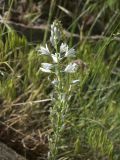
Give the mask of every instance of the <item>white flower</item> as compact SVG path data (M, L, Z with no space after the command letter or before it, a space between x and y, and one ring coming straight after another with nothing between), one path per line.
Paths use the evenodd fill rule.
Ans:
M78 66L76 63L69 63L71 64L67 65L64 71L65 72L69 73L73 73L77 70Z
M71 48L71 49L66 51L65 56L66 57L74 57L75 55L75 49Z
M51 73L52 71L51 70L53 66L52 64L46 63L41 63L41 65L40 69L42 72Z
M53 24L51 26L51 36L55 36L56 38L56 39L60 40L60 31L58 26L57 28L57 22L53 22Z
M4 72L0 70L0 74L3 76L4 76Z
M66 43L62 43L60 47L60 53L63 53L68 51L68 45Z
M41 54L42 55L50 55L50 52L47 45L46 43L46 47L42 47L41 45L40 50L38 50Z
M51 56L53 60L54 63L58 63L58 57L56 53L55 54L51 54Z
M76 79L78 80L73 80L72 83L73 84L80 82L80 80Z
M58 25L57 22L53 22L53 24L51 26L51 35L50 40L51 44L55 47L55 43L60 41L61 37L61 35L59 27L56 26Z
M50 41L53 47L54 45L55 47L55 37L53 36L50 37Z
M67 44L66 43L62 43L60 47L60 53L64 53L65 52L64 58L65 57L74 57L75 55L75 49L73 48L69 49Z
M52 57L54 63L58 63L62 58L60 57L60 53L54 53L56 54L51 54L51 58Z
M59 81L56 79L55 79L51 82L53 85L57 85Z

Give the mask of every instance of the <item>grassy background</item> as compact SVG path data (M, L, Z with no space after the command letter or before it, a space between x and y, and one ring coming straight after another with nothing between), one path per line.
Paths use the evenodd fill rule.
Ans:
M57 159L62 160L75 160L79 159L83 160L101 160L105 159L110 160L120 160L120 85L120 55L119 51L120 45L120 40L119 36L120 26L119 20L120 16L120 4L119 0L103 0L97 1L93 0L79 1L81 0L71 1L73 0L66 1L57 0L35 1L29 0L29 2L15 1L9 1L5 4L1 4L2 8L0 11L4 20L0 26L0 123L4 123L8 128L8 129L12 127L18 134L17 138L13 137L13 141L19 141L25 148L29 148L31 150L36 150L35 155L44 159L48 151L48 141L47 139L52 130L49 118L49 109L53 104L49 99L53 92L53 88L50 83L46 74L39 72L39 68L44 59L38 55L37 50L41 44L44 44L49 41L49 30L42 29L40 31L43 35L37 35L36 41L33 41L32 37L36 36L34 29L34 26L39 26L43 25L49 27L55 18L59 19L62 23L69 46L74 46L77 53L77 59L82 59L88 66L88 70L85 72L80 71L73 76L80 78L80 83L76 86L73 87L73 97L69 104L69 112L65 121L66 128L61 141L62 150L61 148ZM16 32L21 32L20 28L16 31L8 22L10 21L17 23L21 23L27 26L32 26L31 31L26 35L21 36ZM49 100L45 102L38 102L38 100L47 99ZM13 14L18 16L15 21ZM18 11L18 15L15 13Z

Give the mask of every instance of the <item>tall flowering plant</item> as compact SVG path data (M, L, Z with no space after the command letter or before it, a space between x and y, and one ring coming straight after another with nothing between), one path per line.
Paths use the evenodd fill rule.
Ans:
M54 76L54 80L52 80L52 84L54 85L54 93L55 93L53 98L54 104L52 108L50 110L50 117L52 130L53 129L51 134L49 137L49 148L50 150L48 155L48 159L51 160L57 160L57 159L59 152L63 147L63 140L64 142L62 135L64 133L65 127L65 121L69 107L69 101L71 96L70 94L71 88L73 83L76 83L80 80L71 80L73 81L66 83L66 79L70 76L68 75L76 72L78 68L78 64L74 62L71 62L65 66L63 65L63 61L71 57L71 58L76 56L76 53L74 48L69 48L69 47L66 43L62 42L62 29L61 25L59 21L54 21L52 25L51 26L51 32L50 41L51 47L48 47L47 43L44 47L40 46L39 52L41 56L47 56L50 60L51 58L52 63L45 63L47 62L41 63L41 65L40 70L49 74L53 74ZM67 90L65 90L66 86L67 84Z

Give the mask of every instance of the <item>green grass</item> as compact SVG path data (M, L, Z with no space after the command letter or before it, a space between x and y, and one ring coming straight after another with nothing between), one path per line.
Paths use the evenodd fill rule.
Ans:
M71 92L71 97L69 101L67 101L69 107L64 124L65 128L61 136L61 141L58 145L57 160L88 160L86 159L95 160L103 160L105 156L109 160L120 160L120 80L120 55L119 50L120 46L119 33L120 29L119 18L120 18L119 11L119 0L114 1L110 0L91 3L89 0L77 6L77 3L72 4L77 7L74 15L74 8L71 6L72 2L53 1L48 11L43 11L49 15L45 22L50 25L55 18L57 18L61 20L66 30L72 33L70 38L66 38L70 46L75 46L77 54L77 59L81 59L88 65L88 69L85 71L79 70L77 73L70 77L72 80L75 76L80 79L78 86L74 85ZM37 51L40 45L44 43L48 42L48 35L49 31L45 31L44 37L40 37L42 43L34 45L27 41L25 37L20 36L11 28L5 22L0 28L0 99L4 102L1 102L0 116L0 120L8 126L11 126L17 130L19 130L27 136L34 137L34 133L39 138L38 131L39 129L43 137L41 143L49 145L44 139L52 134L51 133L55 131L51 127L49 112L50 108L52 108L54 104L49 100L54 92L47 75L39 71L39 68L46 58L41 57ZM96 40L91 39L91 35L96 26L95 24L100 21L104 26L103 33L103 38ZM82 17L84 22L84 16L89 15L89 14L95 16L94 20L89 28L85 29L81 19ZM45 99L47 102L36 102L36 101ZM64 7L64 9L59 9L57 5ZM65 20L70 19L69 26ZM78 38L74 38L74 34L77 34ZM67 86L64 86L64 90L67 90ZM71 18L69 13L73 13ZM58 106L60 101L56 102ZM46 150L46 156L48 151Z

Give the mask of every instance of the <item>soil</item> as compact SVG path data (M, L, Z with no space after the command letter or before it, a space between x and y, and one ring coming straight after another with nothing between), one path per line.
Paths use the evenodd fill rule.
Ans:
M0 142L0 159L3 160L26 160L26 158L24 158L15 152L10 148L8 147L4 144Z
M16 151L16 152L25 157L29 160L46 160L46 154L48 151L48 145L46 144L42 144L38 143L40 144L38 145L34 148L32 148L33 146L32 147L33 143L31 138L31 140L29 139L27 143L29 143L27 147L23 146L23 144L21 140L21 138L22 140L24 135L18 131L11 127L8 127L1 122L0 125L0 141L4 143L8 146Z

